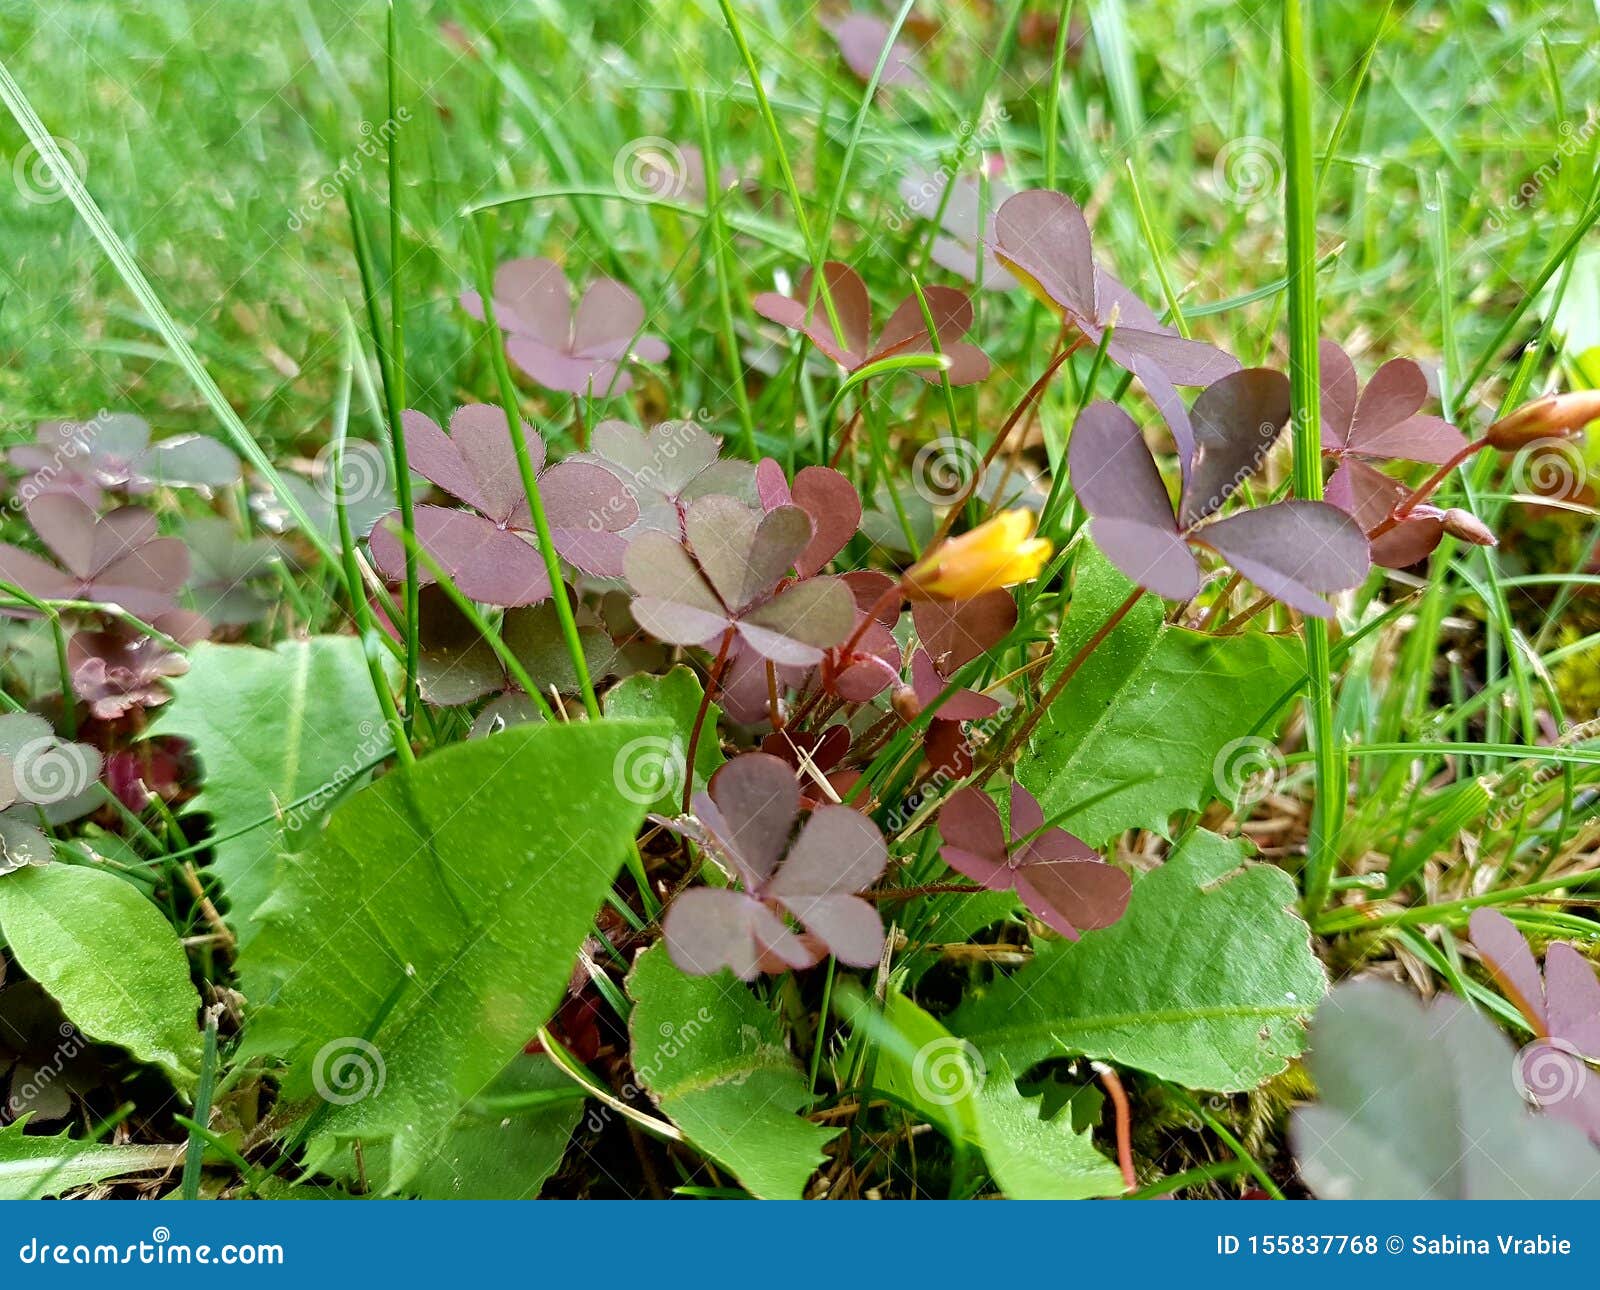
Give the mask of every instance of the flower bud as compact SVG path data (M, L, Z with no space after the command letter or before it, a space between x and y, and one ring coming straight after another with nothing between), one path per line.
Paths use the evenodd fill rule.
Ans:
M1519 408L1495 422L1488 429L1484 437L1490 445L1501 451L1516 451L1540 439L1568 435L1582 431L1590 422L1600 418L1600 390L1582 390L1544 396Z
M1444 531L1457 539L1479 546L1497 546L1497 537L1478 517L1461 508L1450 508L1443 513Z

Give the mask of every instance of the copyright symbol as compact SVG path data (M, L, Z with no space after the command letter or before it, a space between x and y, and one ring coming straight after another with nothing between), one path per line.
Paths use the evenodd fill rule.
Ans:
M1401 1253L1404 1247L1404 1242L1402 1237L1398 1235L1391 1235L1386 1242L1386 1247L1389 1253L1394 1254Z

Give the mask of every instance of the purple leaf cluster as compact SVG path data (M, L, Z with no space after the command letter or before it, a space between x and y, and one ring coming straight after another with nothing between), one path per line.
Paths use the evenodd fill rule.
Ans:
M26 505L26 515L36 534L60 564L54 564L12 545L0 543L0 578L43 600L79 600L118 606L147 621L175 608L177 596L190 572L189 554L181 539L159 536L156 515L138 507L124 506L98 517L93 508L69 493L38 495ZM3 610L14 615L27 611Z
M1131 895L1131 881L1123 871L1107 863L1081 840L1060 828L1047 828L1038 802L1020 785L1013 782L1010 795L1009 840L993 798L975 786L955 792L939 812L939 830L945 842L940 854L951 868L991 890L1013 889L1031 913L1062 936L1075 941L1081 932L1110 926L1122 916Z
M87 704L92 715L99 720L114 721L134 710L159 706L170 698L163 682L188 671L188 663L183 654L170 648L167 643L118 621L107 629L74 633L68 645L68 664L73 692ZM211 625L200 615L177 608L155 618L150 626L185 647L207 637Z
M914 294L898 304L874 340L871 303L864 282L853 268L835 260L824 263L824 276L838 325L838 331L809 269L800 276L795 296L764 292L753 300L755 312L787 329L803 333L820 351L851 373L893 355L934 353L922 305ZM962 339L973 325L974 312L967 294L950 287L929 286L923 292L940 352L949 360L948 379L953 386L981 382L989 373L989 360L980 348ZM939 383L940 371L932 366L916 371L926 382Z
M131 496L149 493L160 487L221 488L240 480L240 461L230 448L204 434L183 434L152 442L149 423L134 414L104 412L89 421L50 421L39 425L35 442L14 447L6 454L9 463L25 472L16 490L24 499L49 494L66 494L97 510L102 505L106 489Z
M1334 342L1324 340L1319 347L1321 381L1322 451L1337 467L1325 486L1325 499L1349 513L1369 536L1373 563L1388 568L1405 568L1429 556L1448 531L1480 543L1483 537L1461 519L1466 512L1456 513L1425 504L1416 505L1398 523L1387 523L1410 490L1370 463L1404 461L1442 466L1467 447L1467 438L1446 420L1419 412L1430 393L1427 377L1415 361L1397 358L1383 364L1363 389L1348 354Z
M599 398L621 395L631 388L633 378L626 366L631 359L662 363L670 352L664 340L642 333L646 315L638 295L621 283L605 277L591 282L575 305L573 289L561 267L547 258L526 258L501 264L494 278L494 311L510 360L531 379L547 389ZM482 301L475 292L461 296L462 307L474 318L485 319Z
M709 976L726 967L747 981L760 973L809 968L830 953L849 967L876 965L885 939L877 909L858 895L881 875L888 860L883 835L867 817L845 806L822 805L802 814L802 796L792 768L779 758L760 752L734 758L714 774L706 792L694 797L694 820L673 823L711 852L743 889L696 887L679 894L666 913L662 931L673 961L686 973Z
M1581 1128L1600 1145L1600 1080L1588 1064L1600 1060L1600 982L1591 963L1572 945L1554 941L1546 949L1542 975L1526 938L1506 916L1487 907L1474 911L1468 924L1472 941L1502 989L1533 1030L1535 1039L1518 1053L1518 1078L1525 1097L1549 1113Z
M1237 371L1207 387L1187 412L1175 401L1168 418L1179 446L1184 486L1175 512L1157 464L1132 418L1118 406L1103 402L1092 405L1077 419L1069 445L1069 469L1075 493L1090 517L1090 531L1100 549L1131 581L1168 599L1187 600L1199 592L1202 577L1193 547L1214 552L1264 591L1304 613L1328 618L1333 611L1321 594L1357 586L1369 568L1367 539L1349 515L1328 503L1288 500L1215 518L1217 511L1260 466L1289 416L1289 385L1283 374L1260 368Z
M506 415L499 407L479 404L462 407L452 417L448 434L423 414L409 410L402 415L409 463L419 474L470 509L421 504L414 512L417 541L471 599L506 607L534 604L551 594L546 566L532 539L534 524ZM638 508L620 479L598 465L570 460L546 467L544 440L526 424L522 430L557 553L584 572L603 577L620 575L626 543L621 534L638 520ZM375 567L395 581L404 575L405 553L398 510L375 527L370 542ZM419 580L432 582L431 571L419 563Z

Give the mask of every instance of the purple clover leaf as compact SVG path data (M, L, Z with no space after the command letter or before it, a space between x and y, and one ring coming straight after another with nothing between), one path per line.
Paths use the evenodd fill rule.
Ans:
M939 829L945 843L940 852L948 866L992 891L1012 889L1035 916L1064 937L1075 941L1083 931L1111 926L1123 915L1131 894L1131 882L1125 872L1109 864L1078 838L1059 828L1046 829L1039 803L1020 785L1013 783L1010 798L1009 843L995 802L977 786L957 791L939 811Z
M998 211L990 246L1001 262L1043 303L1061 313L1090 345L1099 345L1108 327L1115 324L1107 349L1110 358L1139 379L1158 401L1161 388L1176 385L1207 385L1240 368L1236 359L1209 345L1184 338L1174 329L1163 325L1143 302L1096 263L1087 223L1077 203L1053 190L1030 190L1011 197Z
M632 376L625 368L630 359L664 362L670 350L660 338L640 334L644 323L644 308L637 295L621 283L604 277L589 284L574 310L572 287L560 266L544 257L513 260L498 267L494 282L495 317L506 337L506 354L528 377L546 388L577 395L608 397L622 394L632 387ZM485 317L478 294L470 292L460 297L464 310L481 321Z
M685 542L655 530L640 534L627 549L625 574L636 595L631 609L641 629L668 644L712 646L731 633L764 658L781 665L808 667L820 662L824 650L843 641L853 627L854 607L847 585L835 578L818 577L780 585L813 540L813 522L799 506L782 506L760 517L731 497L708 496L691 503L685 515Z
M47 494L33 498L26 506L26 514L38 537L60 562L59 567L12 545L0 543L0 579L15 584L36 598L48 600L80 600L117 606L147 621L172 609L190 571L189 553L181 539L159 536L155 514L137 507L121 507L101 517L76 497L66 494ZM30 611L5 609L3 613L23 616Z
M694 797L695 823L675 823L712 853L744 890L704 887L684 891L667 911L662 930L671 958L683 972L710 976L725 967L747 981L759 973L811 967L830 952L847 966L862 968L877 964L885 938L877 909L857 895L878 878L887 864L887 847L875 824L860 813L842 805L821 805L801 817L802 798L794 771L777 756L750 752L727 763L714 774L706 792ZM786 919L793 918L805 930L797 932Z
M813 301L811 270L802 273L794 297L772 292L759 294L752 303L757 313L787 329L803 333L821 351L851 373L891 355L933 353L933 348L919 301L914 294L900 303L885 323L875 342L872 336L872 309L864 283L853 268L835 260L824 264L825 278L839 323L837 336L819 291ZM982 349L961 339L973 326L974 312L968 295L951 287L929 286L923 291L940 349L950 363L947 373L951 385L968 385L984 380L991 366ZM939 384L940 370L930 367L915 370L926 382Z
M1102 401L1079 416L1069 444L1069 470L1077 498L1089 514L1091 535L1113 564L1135 583L1168 599L1187 600L1201 589L1200 568L1190 547L1212 550L1267 593L1304 613L1330 618L1333 609L1320 595L1358 585L1370 566L1367 540L1358 525L1342 510L1327 503L1291 500L1211 518L1259 465L1289 416L1288 385L1280 373L1253 368L1227 376L1204 391L1187 417L1193 452L1186 455L1185 483L1176 515L1157 466L1134 421L1119 407Z
M423 414L408 410L403 416L410 464L421 476L473 509L469 512L435 505L417 506L414 513L418 544L443 566L467 597L486 603L511 607L536 603L550 595L544 560L532 542L533 521L504 412L491 405L467 405L453 414L449 435ZM626 542L620 534L638 519L638 510L621 480L596 464L570 460L546 467L544 442L531 427L523 426L556 552L578 568L600 578L620 575ZM392 580L403 576L405 559L397 510L375 528L370 540L374 566ZM433 580L425 566L418 571L423 582Z

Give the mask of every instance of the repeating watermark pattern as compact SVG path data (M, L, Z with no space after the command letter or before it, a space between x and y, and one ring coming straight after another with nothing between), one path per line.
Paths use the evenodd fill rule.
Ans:
M383 496L390 487L390 466L386 453L379 445L365 440L346 440L341 461L332 443L318 451L313 463L312 480L317 492L331 506L336 504L341 490L347 507Z
M975 493L981 485L984 471L983 452L976 443L958 437L943 436L922 446L915 455L912 467L912 482L915 493L932 506L951 505L970 491Z
M1521 1096L1530 1105L1546 1111L1581 1097L1590 1076L1589 1069L1578 1049L1566 1040L1550 1037L1535 1040L1523 1046L1516 1055L1513 1065L1513 1080Z
M398 134L400 127L412 119L411 109L401 106L394 115L376 126L368 120L361 121L358 128L361 140L332 173L321 181L306 200L288 214L287 227L290 232L299 232L312 220L323 212L339 195L344 184L362 172L367 162L379 156Z
M42 806L55 804L84 794L98 778L99 760L94 750L86 745L63 742L52 734L39 737L21 746L10 759L12 780L22 801Z
M987 106L978 120L965 119L959 122L955 147L934 170L918 174L909 190L902 189L904 201L885 212L883 220L890 233L901 234L914 218L932 218L941 206L945 189L963 170L973 154L990 150L999 144L1002 128L1011 121L1010 113L1003 105L996 103ZM884 156L880 163L886 171L896 165L893 159Z
M62 1041L52 1053L49 1061L33 1068L27 1078L12 1085L8 1093L8 1113L13 1116L35 1109L51 1088L67 1069L68 1064L81 1055L88 1048L88 1042L70 1021L63 1021L57 1029Z
M629 141L616 153L613 163L613 179L618 192L626 198L641 202L672 200L685 194L691 183L690 167L682 149L669 139L657 136L643 136Z
M29 473L20 480L5 504L14 510L21 510L38 497L51 491L54 483L64 473L69 473L73 463L92 455L95 444L112 415L108 409L100 408L91 419L65 426L58 440L51 449L49 460Z
M381 1053L375 1045L361 1037L347 1036L328 1041L315 1055L312 1074L313 1084L318 1094L327 1102L337 1105L351 1105L381 1094L386 1082L386 1067Z
M617 752L613 765L613 780L616 790L628 801L641 805L650 805L663 797L680 793L686 781L686 749L681 736L668 737L648 735L631 740Z
M660 1041L652 1051L641 1060L636 1039L632 1078L624 1082L618 1091L618 1097L627 1104L644 1097L640 1084L649 1086L665 1065L685 1051L705 1027L713 1022L715 1016L709 1008L702 1007L687 1021L676 1024L668 1020L659 1024ZM591 1108L585 1120L585 1128L592 1133L598 1133L605 1128L612 1115L611 1107L598 1105ZM748 1076L748 1071L734 1075L722 1082L735 1085L742 1084Z
M12 172L13 182L23 199L31 204L42 205L55 203L66 196L66 189L56 163L51 157L29 142L22 147L13 159ZM68 139L52 135L53 142L80 182L87 177L87 161L80 149Z
M1520 785L1513 793L1497 802L1486 818L1490 830L1497 830L1522 813L1545 786L1562 774L1561 764L1543 761ZM1600 716L1581 723L1565 725L1556 741L1556 747L1569 747L1600 735ZM1521 771L1515 771L1501 777L1500 784L1502 788Z
M358 732L362 739L349 758L313 793L282 814L282 826L285 833L291 835L305 825L320 817L334 799L341 795L348 785L391 749L392 740L388 727L368 720L359 722Z
M1570 499L1578 496L1588 484L1588 469L1583 455L1581 441L1551 437L1533 441L1517 453L1511 465L1510 480L1513 492L1559 499Z
M1218 194L1235 205L1246 206L1277 198L1283 190L1285 166L1282 152L1272 140L1259 136L1244 136L1226 142L1213 160L1213 183Z
M1219 797L1241 810L1266 799L1287 771L1287 763L1282 753L1272 741L1256 736L1245 736L1230 741L1220 749L1213 762L1213 778Z
M1563 170L1567 162L1586 151L1600 126L1600 119L1592 109L1579 126L1564 120L1557 129L1562 138L1554 153L1520 184L1506 201L1490 211L1487 222L1490 232L1504 231L1514 216L1530 208Z
M950 1106L972 1097L981 1089L987 1074L985 1063L979 1050L966 1040L953 1036L945 1036L930 1041L919 1048L913 1059L911 1074L913 1086L919 1098L927 1104L938 1106Z

